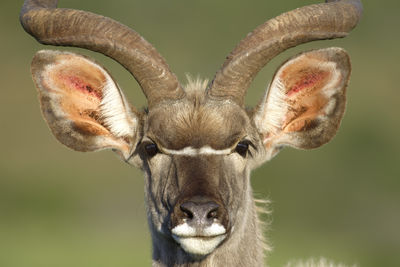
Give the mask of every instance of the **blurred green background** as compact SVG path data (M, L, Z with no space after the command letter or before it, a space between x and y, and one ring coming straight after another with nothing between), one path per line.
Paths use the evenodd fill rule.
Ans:
M353 72L348 92L348 105L344 120L336 137L328 144L317 150L301 151L286 149L270 162L253 172L252 182L257 196L272 199L273 216L265 219L271 222L266 234L275 248L268 258L270 266L281 266L290 260L322 256L349 264L358 264L363 267L400 266L400 121L399 117L400 3L395 0L380 1L364 1L364 16L358 27L345 39L311 43L289 50L272 61L258 76L248 94L248 104L253 105L261 97L277 66L285 59L304 49L334 46L344 47L352 57ZM51 134L41 116L36 93L30 74L30 62L36 50L48 48L38 44L22 30L17 19L22 1L1 0L0 5L1 60L0 71L2 85L0 101L1 142L0 165L0 267L85 266L151 266L151 250L145 212L142 173L123 163L111 151L86 154L71 151L59 144ZM139 32L158 49L183 82L187 73L210 79L235 44L250 31L267 19L294 8L317 2L309 0L262 1L258 0L239 1L137 0L94 1L60 0L60 6L89 10L121 21ZM122 67L106 57L82 50L67 48L95 57L111 71L135 106L144 107L145 100L136 83Z

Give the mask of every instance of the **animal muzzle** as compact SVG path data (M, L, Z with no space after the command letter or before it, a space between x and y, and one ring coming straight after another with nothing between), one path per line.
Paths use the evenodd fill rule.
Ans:
M200 196L196 196L182 201L178 201L174 208L171 218L171 234L174 239L182 248L186 253L198 257L204 256L215 250L223 241L227 236L229 232L227 214L226 210L220 202L209 197Z

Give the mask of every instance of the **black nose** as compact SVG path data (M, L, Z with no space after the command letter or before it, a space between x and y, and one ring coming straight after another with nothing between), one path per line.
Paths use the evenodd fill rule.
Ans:
M194 226L203 226L211 225L214 221L214 219L218 219L219 215L218 208L219 210L219 205L213 201L202 201L191 200L181 203L180 208L183 213L188 224Z

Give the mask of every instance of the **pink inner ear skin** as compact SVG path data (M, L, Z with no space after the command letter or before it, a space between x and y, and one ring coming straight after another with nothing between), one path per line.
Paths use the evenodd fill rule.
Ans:
M58 78L69 88L78 90L83 93L88 94L100 100L102 99L102 95L100 91L95 89L90 83L84 82L81 78L74 76L60 74Z
M320 71L316 71L316 72L307 73L307 74L300 77L300 80L296 79L298 81L289 87L290 88L286 94L286 95L290 97L297 93L298 93L304 89L318 87L320 90L322 84L326 79L329 75L329 72Z
M86 64L82 64L82 62L77 61L70 65L62 64L57 65L49 70L46 76L49 82L49 92L52 92L52 88L56 92L54 101L57 101L57 105L63 112L68 119L73 122L74 129L84 135L102 136L109 135L109 131L102 125L102 119L99 109L103 96L103 87L106 82L106 78L102 72L90 65Z

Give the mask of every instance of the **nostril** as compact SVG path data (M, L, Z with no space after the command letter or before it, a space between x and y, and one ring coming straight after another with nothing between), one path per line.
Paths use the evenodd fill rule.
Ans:
M184 215L187 219L193 219L193 212L186 207L185 206L183 203L180 207L180 208Z
M217 209L219 208L214 208L213 210L209 211L207 215L207 219L215 219L219 216L218 215Z

